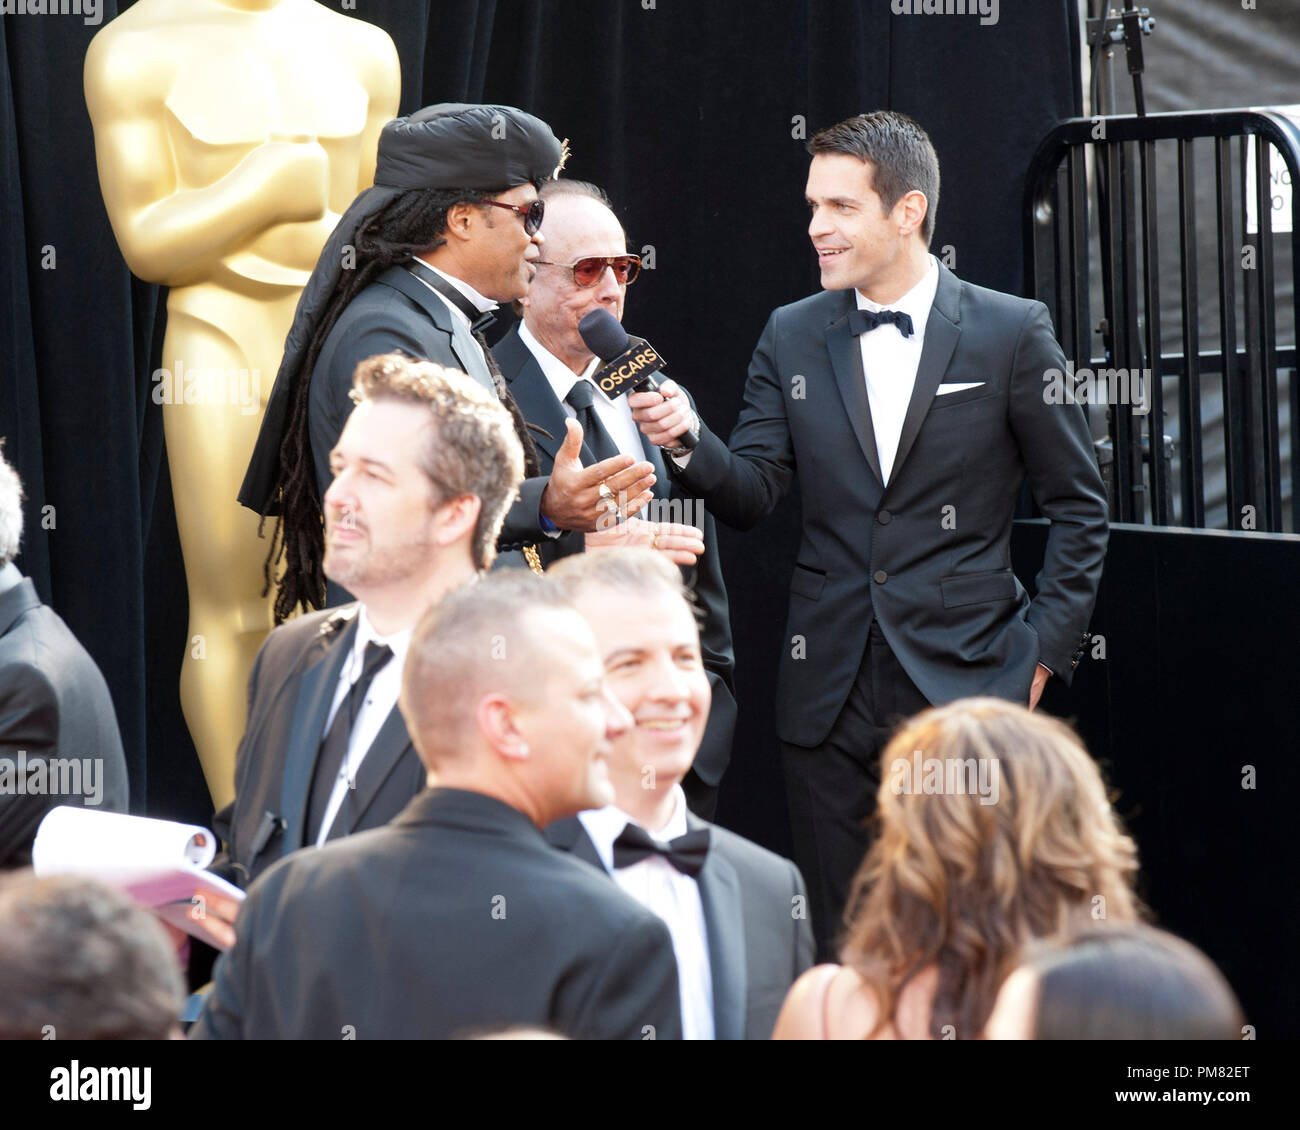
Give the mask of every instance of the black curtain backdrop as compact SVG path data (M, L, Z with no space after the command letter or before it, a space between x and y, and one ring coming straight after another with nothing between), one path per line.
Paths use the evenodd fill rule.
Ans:
M1022 172L1036 143L1057 119L1079 112L1077 36L1071 0L1001 5L999 23L984 27L975 16L892 16L888 0L514 0L359 0L347 13L385 28L397 44L402 66L402 113L442 100L517 104L541 116L573 144L568 173L606 186L637 249L653 247L655 264L630 292L626 324L663 350L713 426L725 435L739 411L749 356L771 308L817 290L817 274L806 236L804 139L817 128L863 110L886 107L910 113L930 131L941 159L943 183L935 240L965 279L1011 291L1021 290L1019 206ZM99 662L112 691L127 751L134 811L204 822L212 810L179 706L177 680L187 638L187 597L164 448L161 412L148 395L164 329L165 293L130 276L116 247L100 196L82 84L82 60L95 29L76 16L7 16L0 25L0 178L5 193L0 328L0 433L27 489L27 533L20 565ZM722 554L731 595L742 709L735 755L721 795L720 820L778 850L789 849L771 706L799 514L791 504L745 537L722 529ZM126 7L104 2L105 22Z

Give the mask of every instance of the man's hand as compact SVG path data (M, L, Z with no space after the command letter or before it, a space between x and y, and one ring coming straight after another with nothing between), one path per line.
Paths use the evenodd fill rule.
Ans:
M603 548L645 546L666 554L670 560L679 565L692 565L706 551L702 531L693 526L675 523L653 523L635 517L623 523L585 535L585 546L588 551Z
M624 519L638 512L652 500L655 478L653 465L647 461L637 462L629 455L620 455L585 468L581 464L582 426L570 417L566 422L566 434L540 502L541 513L561 530L593 532L600 528L601 520L611 522L615 508L619 519ZM602 482L613 496L613 501L607 501L600 491Z
M684 391L673 380L665 380L658 392L632 392L628 394L628 403L632 410L634 420L647 439L657 446L678 446L678 438L683 434L698 427L695 414Z
M204 924L205 928L228 949L235 941L234 924L241 905L238 901L209 891L199 890L191 897L195 900L186 912L186 917ZM187 959L190 934L164 920L159 919L170 936L183 965Z
M1044 687L1053 672L1039 663L1036 669L1031 687L1028 706L1031 711L1035 709L1041 696Z

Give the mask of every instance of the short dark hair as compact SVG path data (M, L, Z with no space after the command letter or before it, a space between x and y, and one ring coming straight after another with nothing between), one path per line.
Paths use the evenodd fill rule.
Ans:
M890 110L861 114L820 130L806 144L811 155L838 154L852 156L872 166L872 188L888 213L907 191L920 191L927 199L927 211L922 223L921 233L927 248L931 242L939 197L940 179L938 158L928 134L914 121L905 115Z
M1077 1039L1110 1040L1241 1039L1243 1020L1240 1006L1230 986L1209 958L1193 945L1163 930L1137 923L1099 923L1061 940L1029 947L1022 965L1034 974L1037 990L1033 1038L1038 1040Z
M42 1039L51 1035L59 1040L166 1039L177 1031L185 993L178 961L162 925L122 891L94 880L69 876L38 877L26 870L0 877L0 1039Z

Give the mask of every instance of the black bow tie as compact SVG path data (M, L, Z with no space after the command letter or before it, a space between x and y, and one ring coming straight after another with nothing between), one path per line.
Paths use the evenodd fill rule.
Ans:
M709 828L689 832L665 844L652 838L639 826L628 823L615 841L613 847L613 862L615 870L630 866L652 855L661 855L681 873L691 877L698 877L706 861L710 838Z
M900 334L905 338L913 335L913 323L910 315L900 311L884 310L877 312L857 308L848 314L848 325L851 333L856 336L875 329L880 325L892 323L897 326Z

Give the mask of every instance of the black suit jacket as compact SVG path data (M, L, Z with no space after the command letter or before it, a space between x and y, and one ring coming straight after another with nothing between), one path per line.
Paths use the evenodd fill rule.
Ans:
M710 847L706 862L697 880L705 916L714 999L715 1039L769 1039L790 985L813 963L813 939L807 914L805 885L794 864L719 826L705 822L687 810L688 830L710 829ZM580 820L576 817L554 822L546 830L547 839L555 846L592 865L608 878L598 853Z
M350 302L325 340L311 378L309 398L309 429L317 480L322 499L332 480L328 458L354 405L349 398L356 366L371 356L397 350L465 372L491 392L493 384L484 358L473 339L455 335L452 313L441 298L399 264L385 270ZM546 539L539 525L539 503L547 481L545 477L535 477L524 481L517 500L507 513L497 546L503 555L514 555L516 564L523 565L522 546L532 541L544 550ZM337 603L343 592L331 585L329 603Z
M706 732L692 768L707 785L718 786L729 761L737 714L734 690L734 659L727 593L722 575L714 521L707 511L696 513L695 500L667 476L659 449L643 439L644 457L656 467L655 498L662 504L663 520L702 524L706 551L695 567L683 567L684 582L694 591L703 618L700 631L702 655L714 695ZM566 432L566 413L534 357L520 337L517 326L512 328L492 350L526 421L546 430L550 437L534 434L542 473L549 475ZM555 539L557 557L583 551L583 533L568 532ZM596 461L585 443L581 454L584 467Z
M631 1039L681 1037L676 966L668 931L659 919L586 866L555 851L525 815L488 796L454 789L433 789L420 794L391 825L296 855L270 871L251 891L237 922L237 944L218 962L215 985L191 1038L449 1038L517 1025L542 1026L574 1038Z
M0 773L11 772L10 787L0 790L0 867L27 867L38 824L51 808L61 805L79 805L105 811L126 812L129 804L127 770L113 703L100 670L61 618L39 600L32 582L27 578L0 594ZM36 780L31 767L44 761L45 786L60 790L52 792L18 793ZM80 762L74 776L71 765L61 766L56 783L49 780L49 766L56 759ZM86 758L91 760L90 777L84 775Z
M727 445L706 428L679 481L702 495L717 518L744 530L772 511L798 474L803 514L802 541L790 588L787 636L779 677L777 730L784 741L813 747L825 739L846 701L865 649L872 616L917 688L935 705L978 693L1026 702L1037 662L1068 681L1083 651L1107 542L1107 505L1082 408L1046 402L1044 372L1066 366L1044 305L962 282L940 264L937 290L889 484L883 485L858 341L847 329L854 291L823 292L774 311L753 355L742 413ZM1040 511L1052 522L1032 604L1011 569L1010 536L1016 498L1026 476ZM979 387L937 396L940 384L977 383Z
M286 854L303 847L310 786L340 672L355 639L358 604L301 616L271 631L259 652L250 677L246 729L237 752L234 801L214 816L214 829L227 846L212 868L243 887ZM389 823L424 786L427 774L409 738L399 710L395 705L362 761L355 783L330 831L330 839Z

